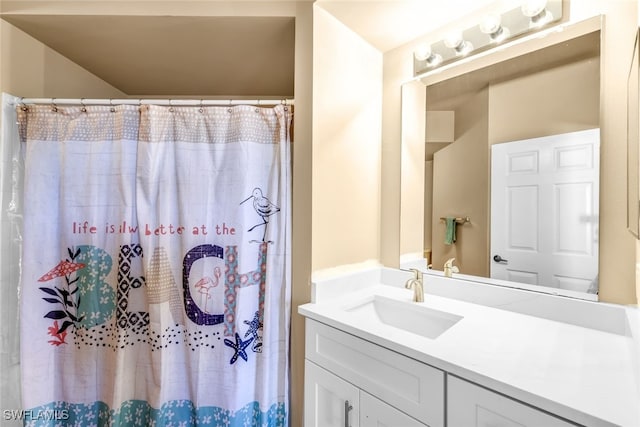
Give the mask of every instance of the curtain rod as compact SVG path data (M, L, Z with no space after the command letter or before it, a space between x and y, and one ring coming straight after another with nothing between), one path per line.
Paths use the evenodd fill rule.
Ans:
M294 99L279 99L235 100L231 99L225 100L166 99L87 99L83 98L79 99L47 98L19 98L15 101L16 105L29 104L64 105L155 105L178 106L221 106L244 105L251 105L264 106L281 104L288 105L294 105Z

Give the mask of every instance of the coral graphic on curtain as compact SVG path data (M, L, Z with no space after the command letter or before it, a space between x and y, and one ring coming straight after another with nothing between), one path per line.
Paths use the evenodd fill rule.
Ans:
M61 107L33 106L18 109L19 131L25 154L23 261L21 312L21 356L23 401L27 426L288 426L288 350L290 306L290 141L291 112L285 105L272 108L236 107Z

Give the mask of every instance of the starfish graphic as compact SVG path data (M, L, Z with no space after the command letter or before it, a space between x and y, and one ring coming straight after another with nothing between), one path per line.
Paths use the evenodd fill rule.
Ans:
M263 325L261 321L260 323L259 316L259 312L256 311L254 318L250 321L245 320L243 323L249 326L249 328L245 334L244 336L245 338L249 336L250 335L252 335L254 339L258 339L258 330L263 327Z
M243 323L249 326L249 328L243 337L247 338L250 334L253 338L253 343L252 350L255 352L262 352L262 337L258 333L259 329L263 328L263 324L260 320L259 312L257 310L252 320L250 321L245 320Z
M224 343L235 350L235 353L230 360L230 364L234 364L237 360L239 356L240 357L247 362L248 358L246 351L246 348L250 345L254 338L250 338L249 340L243 341L238 333L236 331L235 336L235 343L228 339L224 339Z

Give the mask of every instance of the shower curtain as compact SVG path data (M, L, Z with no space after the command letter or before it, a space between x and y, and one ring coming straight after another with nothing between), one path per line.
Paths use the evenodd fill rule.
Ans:
M288 422L288 361L290 302L290 110L284 104L269 109L246 106L222 107L116 106L38 107L18 108L20 138L25 151L24 216L21 311L21 363L24 416L28 426L286 426Z

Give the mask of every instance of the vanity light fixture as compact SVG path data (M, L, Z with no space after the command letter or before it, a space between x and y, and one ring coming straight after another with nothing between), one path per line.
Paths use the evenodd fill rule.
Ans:
M528 0L521 6L522 14L530 19L530 28L537 28L545 25L553 20L553 15L547 8L547 0Z
M431 68L439 65L442 61L442 56L439 54L433 52L430 45L426 44L421 44L414 52L414 56L416 61L420 61L425 62L427 67Z
M485 16L481 22L479 26L481 32L488 35L491 41L498 44L510 36L509 29L501 25L501 16L497 14L491 14Z
M465 56L473 50L473 46L471 42L468 41L463 38L462 32L457 31L448 34L443 41L446 47L454 50L457 57Z
M414 77L428 73L439 71L442 67L494 48L499 44L504 44L516 38L540 31L552 24L560 22L563 16L563 0L522 0L508 10L499 10L491 12L476 24L465 29L460 27L460 31L450 33L438 40L431 40L417 48L413 54Z

